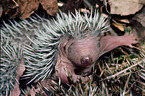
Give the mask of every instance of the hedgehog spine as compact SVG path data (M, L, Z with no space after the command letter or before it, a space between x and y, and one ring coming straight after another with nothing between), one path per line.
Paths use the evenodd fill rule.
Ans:
M45 79L48 75L49 77L55 65L55 59L57 51L57 47L62 37L66 35L70 35L74 38L80 39L78 38L83 38L84 32L85 30L89 31L91 35L93 35L100 36L98 35L102 33L100 32L105 32L107 31L107 27L105 27L106 21L105 22L106 18L105 19L102 15L101 17L98 12L95 12L93 16L92 14L93 14L92 10L90 16L86 13L82 16L80 12L76 11L75 14L69 13L68 15L64 13L60 12L60 16L59 13L57 16L57 20L54 20L54 19L50 21L45 19L38 16L35 18L36 17L31 17L18 23L14 21L14 23L10 22L11 26L4 23L5 27L1 28L1 35L2 45L1 49L2 53L1 62L2 66L5 66L1 70L3 74L2 78L1 79L5 76L4 74L7 74L6 78L7 77L11 76L13 80L16 77L13 75L8 75L9 72L14 73L15 73L16 70L6 72L5 67L6 66L10 67L11 61L10 62L8 58L13 58L18 56L11 54L7 54L12 52L18 55L19 59L19 60L12 59L18 62L13 65L16 67L19 61L23 54L24 60L25 58L26 71L23 76L26 79L30 78L31 80L27 83L34 82ZM3 91L10 92L5 90L7 90L12 89L12 85L5 88L5 84L8 85L13 81L11 80L10 81L6 83L2 82L1 83ZM11 47L15 47L15 51L9 49L14 49L7 46L11 45ZM11 41L8 40L11 39ZM19 46L16 45L19 44ZM9 50L10 52L7 51Z

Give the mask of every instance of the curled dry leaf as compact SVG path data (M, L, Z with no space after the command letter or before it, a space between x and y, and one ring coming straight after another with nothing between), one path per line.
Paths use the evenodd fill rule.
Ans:
M111 23L114 27L119 29L121 31L125 31L125 27L127 23L128 25L130 23L128 19L121 19L115 18L111 20L114 22Z
M10 20L11 19L17 17L22 17L20 18L24 19L30 16L34 11L38 9L39 5L39 1L37 0L2 0L2 4L3 10L5 14L9 15Z
M58 9L57 0L2 0L2 6L3 10L6 15L10 15L9 16L10 19L14 18L19 17L23 19L27 18L38 9L40 3L45 11L46 10L47 13L53 16L58 12ZM1 5L0 8L0 12L2 11L1 9Z
M39 0L39 1L42 6L45 11L46 9L46 12L50 14L52 16L57 15L55 14L59 11L58 10L57 0Z
M7 16L8 14L10 19L17 17L19 14L19 7L18 9L19 4L18 6L19 0L17 0L17 2L14 0L1 0L2 7L3 9L3 11Z
M16 77L16 81L13 89L10 94L10 96L19 96L21 91L20 92L19 85L19 79L22 75L25 70L24 62L24 58L22 58L19 65L18 65L16 70L17 74Z
M39 5L39 1L37 0L20 0L19 7L19 8L21 15L22 20L23 19L28 18L33 12L34 14L34 11L38 9Z
M109 2L111 10L111 14L127 15L134 14L140 10L141 8L142 10L143 5L140 0L109 0Z
M124 31L124 26L120 24L116 23L112 23L112 25L113 25L122 31Z

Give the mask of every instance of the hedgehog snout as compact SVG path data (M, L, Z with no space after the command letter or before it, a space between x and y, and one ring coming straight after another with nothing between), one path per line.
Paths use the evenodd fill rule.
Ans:
M93 62L92 58L89 56L85 56L86 57L82 57L80 60L81 64L84 66L91 65Z

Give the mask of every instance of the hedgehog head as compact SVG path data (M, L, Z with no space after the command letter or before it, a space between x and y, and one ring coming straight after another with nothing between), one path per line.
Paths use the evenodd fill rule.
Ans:
M76 65L81 67L85 67L90 65L94 63L97 59L98 55L97 53L99 53L98 50L99 52L98 41L99 38L95 36L86 35L84 38L80 39L71 39L71 43L69 43L66 45L70 47L67 48L66 46L66 53L68 57L68 59Z

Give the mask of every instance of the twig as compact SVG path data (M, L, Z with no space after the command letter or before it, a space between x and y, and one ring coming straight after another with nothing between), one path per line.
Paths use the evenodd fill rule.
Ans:
M105 78L106 79L114 78L115 77L128 70L133 67L134 67L143 62L143 60L139 62L123 70L115 74Z

